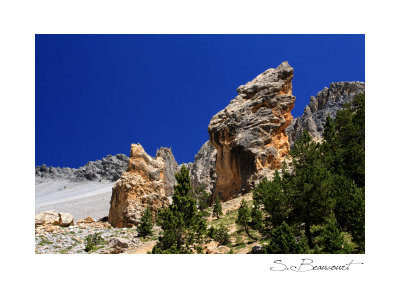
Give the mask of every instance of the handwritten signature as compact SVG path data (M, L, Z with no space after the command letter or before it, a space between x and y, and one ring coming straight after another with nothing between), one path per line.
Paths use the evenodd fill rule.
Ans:
M348 263L343 265L314 265L314 263L312 259L304 258L300 264L301 265L295 266L296 265L289 266L291 265L287 265L281 260L276 260L274 261L274 265L269 269L272 271L288 271L299 272L320 271L345 271L350 270L350 267L357 264L363 264L365 263L358 262L354 262L354 260L352 260Z

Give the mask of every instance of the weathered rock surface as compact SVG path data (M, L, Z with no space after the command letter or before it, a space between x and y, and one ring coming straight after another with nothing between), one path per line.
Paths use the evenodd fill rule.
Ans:
M269 69L245 85L241 85L237 90L239 95L231 101L229 105L213 117L208 127L210 142L217 149L216 163L215 167L217 178L215 190L223 200L228 200L243 192L248 192L258 180L266 176L274 169L280 168L283 159L289 152L289 141L285 130L291 122L293 117L290 112L294 106L295 98L292 94L292 88L293 68L286 62L284 62L275 69Z
M286 131L289 137L289 141L291 146L294 144L295 140L301 136L304 130L309 131L311 135L316 141L320 141L322 138L323 129L328 115L334 119L338 110L342 108L344 104L353 100L355 95L365 91L365 83L361 82L337 82L330 84L329 88L325 87L324 89L317 93L316 97L311 96L309 104L305 107L303 115L293 120L291 124L287 127Z
M59 218L60 226L64 227L68 227L69 226L74 225L74 220L73 216L69 213L64 213L60 212L59 214Z
M155 158L148 155L140 144L132 144L131 147L128 169L115 184L113 188L108 219L110 224L115 227L130 227L138 225L142 214L148 206L154 214L160 208L164 208L169 205L169 201L167 197L173 184L170 178L167 174L174 172L172 166L167 167L166 163L170 163L175 161L170 149L162 148Z
M93 161L89 161L86 165L77 169L67 167L63 168L57 167L48 167L44 164L40 166L35 167L35 176L44 179L61 179L79 182L82 181L114 181L118 180L122 173L126 171L129 159L126 155L122 154L118 154L114 156L109 155L104 158L100 160Z
M35 226L42 225L50 224L53 225L59 225L59 215L57 212L53 211L45 211L35 215Z
M216 157L217 151L212 145L209 140L203 144L203 145L199 151L196 155L193 164L190 168L190 176L192 184L193 190L200 186L203 186L208 194L212 194L215 189L215 187L217 176L215 169Z
M35 215L35 226L42 226L42 225L46 226L51 225L58 226L67 227L74 224L74 219L72 215L68 213L58 213L54 211L45 211Z
M165 164L164 181L165 179L165 192L166 196L171 196L173 193L175 184L176 184L175 174L178 170L178 166L172 153L171 148L165 148L161 147L161 148L157 150L156 157L160 157L164 160Z

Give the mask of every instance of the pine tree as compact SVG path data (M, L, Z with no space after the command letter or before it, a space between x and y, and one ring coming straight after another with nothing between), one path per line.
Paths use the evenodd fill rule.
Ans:
M255 240L258 240L250 234L249 230L249 226L251 221L251 211L248 206L246 201L243 199L240 206L238 210L238 216L236 222L239 226L243 227L247 235L251 238Z
M266 177L257 185L253 191L253 198L255 205L260 206L258 205L262 204L264 212L269 214L271 216L265 219L268 221L267 226L271 225L275 228L282 224L289 214L290 208L288 204L284 189L283 188L283 183L278 171L276 170L272 181L268 181Z
M213 206L213 216L218 218L216 219L218 219L223 215L221 203L220 199L217 193L216 197L215 202Z
M296 253L299 254L310 254L310 250L308 245L308 241L306 237L301 237L297 243L296 248Z
M261 232L259 233L264 234L265 227L264 223L263 214L258 203L254 202L254 205L252 209L251 210L251 218L250 227L255 230Z
M140 223L137 229L139 235L144 237L152 235L153 224L151 211L150 211L149 207L147 207L142 217L141 218Z
M321 248L321 253L336 254L341 254L346 253L347 245L341 232L336 221L335 216L331 215L327 223L324 227L323 231L321 235L321 239L320 243L322 247Z
M296 254L298 250L296 242L291 230L289 226L284 221L280 226L271 231L271 240L269 244L264 248L268 254Z
M360 252L364 250L365 242L365 194L363 189L358 187L357 186L354 181L344 176L336 175L333 182L336 203L334 211L337 221L341 228L351 233L353 242L358 244Z
M321 146L317 143L313 141L307 131L304 131L303 135L296 141L293 148L290 152L293 158L292 164L293 172L285 189L288 196L290 205L292 209L290 217L293 221L305 223L305 235L308 241L308 245L312 248L313 244L311 232L311 225L323 223L325 219L331 212L334 206L334 200L332 196L332 176L330 172L323 161Z
M168 253L181 254L192 253L201 251L201 246L204 241L204 238L206 230L206 225L205 221L200 214L197 208L196 201L190 194L191 186L189 174L189 170L183 165L179 173L178 172L175 176L177 183L174 189L174 193L172 197L173 201L172 205L165 209L159 210L157 222L163 231L162 235L159 238L157 243L154 247L152 252L153 254Z
M200 211L203 211L208 208L209 204L208 204L210 196L209 198L209 196L205 190L204 185L203 187L202 185L197 187L194 193L194 197L197 201L197 204Z

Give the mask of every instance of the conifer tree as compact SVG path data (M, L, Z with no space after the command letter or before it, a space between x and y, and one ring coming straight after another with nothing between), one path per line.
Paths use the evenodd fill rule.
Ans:
M298 250L296 242L291 230L289 226L284 221L280 226L271 231L271 240L269 244L264 248L268 254L296 254Z
M174 188L174 193L172 197L173 201L172 205L165 209L159 210L157 222L163 230L162 234L159 238L157 243L154 247L152 253L154 254L167 253L182 254L198 252L201 250L201 245L204 241L204 235L206 231L206 224L199 212L196 205L196 200L190 195L191 187L189 171L184 164L179 172L175 176L177 183Z
M311 232L311 225L323 223L325 219L332 212L334 205L334 199L332 196L332 177L330 172L324 164L320 144L313 141L306 130L303 134L296 142L293 148L290 152L293 157L292 165L293 173L290 177L290 180L285 188L288 196L291 208L291 219L297 222L305 223L305 235L308 241L308 245L312 248L313 244Z
M152 235L153 224L151 211L150 211L149 207L147 207L142 217L141 218L140 223L137 229L139 235L144 237Z
M341 254L346 253L348 248L343 236L339 228L335 216L331 215L327 223L324 227L323 231L321 235L321 242L320 240L321 248L321 252L331 254Z
M215 202L213 206L213 216L218 218L216 219L218 219L223 215L221 203L220 199L217 193L216 197Z
M247 202L243 199L240 206L238 210L238 216L236 222L238 225L243 227L247 235L251 238L255 240L258 240L250 234L249 230L249 226L251 221L251 211L247 204Z
M283 189L283 185L282 180L278 171L276 170L272 181L268 181L266 177L257 185L253 191L253 199L256 206L262 204L264 212L271 216L265 219L269 221L266 226L272 225L275 228L282 224L289 214L290 208L287 201L288 200Z

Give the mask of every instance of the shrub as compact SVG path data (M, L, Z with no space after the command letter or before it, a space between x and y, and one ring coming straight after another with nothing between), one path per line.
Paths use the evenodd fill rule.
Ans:
M95 251L97 247L96 246L104 243L105 242L104 238L99 234L101 233L93 233L95 234L91 234L85 237L85 251L88 252Z
M225 226L221 224L214 232L213 235L213 239L219 243L221 245L228 245L230 242L230 236L228 230Z

